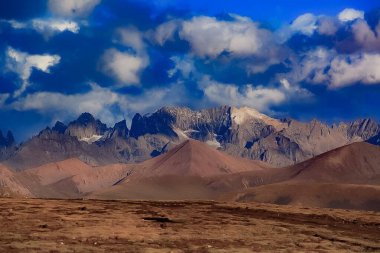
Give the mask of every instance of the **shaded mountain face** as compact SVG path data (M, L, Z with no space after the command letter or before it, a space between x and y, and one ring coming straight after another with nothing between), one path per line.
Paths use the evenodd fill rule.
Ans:
M151 114L144 115L136 114L133 118L130 130L124 120L117 123L113 127L109 127L88 113L84 113L76 120L70 122L67 126L61 122L57 122L53 128L44 130L38 135L21 145L16 153L7 154L6 158L10 157L9 164L21 169L36 165L57 161L71 157L77 157L84 161L94 165L101 165L111 162L118 162L131 163L143 161L167 152L172 148L187 139L195 139L235 156L264 161L276 167L281 167L298 163L323 153L354 142L367 141L376 144L380 133L380 125L372 120L366 119L330 126L316 120L309 122L301 122L290 119L279 120L267 116L251 108L238 108L226 106L196 111L183 107L164 107ZM4 136L0 144L9 142ZM36 160L30 163L28 159Z
M1 131L0 132L0 161L2 161L8 159L16 150L16 145L14 137L11 131L8 131L5 137Z

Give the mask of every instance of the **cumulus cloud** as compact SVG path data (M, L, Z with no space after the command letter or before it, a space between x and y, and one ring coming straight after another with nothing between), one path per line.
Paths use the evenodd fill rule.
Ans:
M82 17L86 16L91 13L94 8L99 4L101 0L49 0L48 4L49 8L50 11L54 14L65 17Z
M317 23L318 18L314 15L310 13L306 13L298 17L294 20L290 26L290 29L295 32L299 32L306 35L312 35L317 28L318 28Z
M281 80L281 87L273 88L261 86L255 86L248 84L242 87L239 87L233 84L227 84L216 82L207 76L200 81L200 86L203 90L207 100L214 104L222 105L227 103L234 106L248 106L263 112L269 112L271 106L280 104L286 101L286 100L295 96L300 99L306 96L312 95L307 91L298 87L299 86L292 87L286 79Z
M343 22L347 22L352 21L358 19L364 19L364 12L362 11L350 8L347 8L338 14L338 16L339 20Z
M36 69L46 73L50 73L50 68L55 65L59 63L61 58L57 55L51 55L47 54L41 55L33 55L23 52L17 50L9 47L6 52L6 70L12 72L17 73L22 81L22 84L18 91L15 92L15 96L17 96L24 92L29 85L29 79L32 73L32 69Z
M239 87L235 85L231 84L224 84L208 79L202 81L202 86L204 86L204 93L208 100L219 105L224 104L227 102L234 106L247 106L255 108L261 111L267 111L269 106L275 104L279 104L285 100L285 95L281 92L275 89L271 89L260 86L258 87L254 87L251 85L247 85L244 87L239 89Z
M335 34L338 30L340 26L339 23L339 22L335 17L331 17L323 16L319 18L317 23L318 29L317 29L319 34L331 36Z
M233 16L233 21L221 21L213 17L199 16L183 22L179 34L180 37L190 43L193 53L198 56L203 57L216 57L225 52L232 54L234 56L243 56L258 55L271 46L275 47L272 37L271 32L267 30L259 28L257 24L248 19L237 16Z
M294 83L298 83L304 81L311 83L320 83L327 82L326 70L332 60L336 54L335 50L327 49L323 47L319 47L309 51L301 55L296 59L295 59L290 67L291 71L285 75L285 78L289 80Z
M371 29L368 24L365 20L359 20L352 25L352 31L354 35L355 40L359 46L360 47L368 51L376 51L380 50L380 21L379 23L374 30Z
M181 21L179 20L172 20L158 26L155 31L153 36L155 41L160 45L163 46L167 40L172 40L175 33L177 31L181 24Z
M67 95L54 92L38 92L26 95L26 97L21 98L11 104L10 107L19 111L24 111L33 110L41 113L62 115L63 118L68 114L77 115L83 112L89 112L95 115L100 116L103 118L108 118L113 117L111 112L106 109L118 102L119 96L111 91L100 87L96 85L92 85L92 89L90 92L82 94Z
M140 74L144 68L149 64L146 58L135 55L128 52L122 52L118 50L114 49L108 49L104 54L101 61L102 63L102 71L106 74L114 78L119 81L121 85L126 86L132 85L136 85L140 84Z
M176 96L173 96L172 89L166 88L149 90L138 96L124 95L115 92L107 88L103 88L94 83L91 83L91 90L85 93L72 94L70 95L54 92L38 92L29 94L24 97L19 98L7 107L19 111L36 111L42 114L51 116L53 121L60 120L68 120L73 118L73 115L78 115L84 112L89 112L108 124L112 124L119 120L125 116L131 116L137 112L145 113L157 109L158 106L168 105L177 103Z
M134 49L137 53L141 54L145 54L145 48L146 46L143 38L143 34L137 29L134 27L127 27L129 28L124 28L120 29L117 31L118 39L118 43L121 43L122 45L130 47Z
M139 85L140 83L140 73L149 65L149 56L146 50L146 44L144 40L144 34L134 27L128 27L124 28L121 28L116 31L116 38L114 42L127 48L123 51L113 48L106 50L101 59L101 70L107 75L112 77L118 81L120 86Z
M279 78L283 77L295 83L303 82L303 81L314 84L323 84L328 86L331 88L338 88L360 83L363 84L380 84L380 54L370 53L358 53L345 55L338 54L335 50L323 48L323 47L307 52L292 64L290 73L280 76Z
M360 54L344 56L340 55L334 58L331 63L331 67L328 73L330 80L330 86L334 88L351 85L356 83L371 84L380 84L380 54L371 54L363 53L365 54Z
M311 13L306 13L299 16L288 26L284 27L278 31L276 33L281 42L284 42L290 38L295 34L299 33L308 36L310 36L317 32L322 35L326 35L331 36L337 32L341 25L339 21L336 17L323 16L323 15L318 16Z

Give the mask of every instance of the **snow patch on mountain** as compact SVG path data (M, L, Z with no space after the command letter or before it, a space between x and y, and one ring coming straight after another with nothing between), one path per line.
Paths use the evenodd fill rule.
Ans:
M182 131L182 130L178 128L175 128L173 129L174 131L180 139L186 140L190 138L186 135L186 131Z
M220 142L219 142L215 139L211 140L206 141L206 143L208 146L218 149L216 148L221 148L221 146Z
M82 141L87 142L85 143L91 144L99 140L104 136L100 135L94 135L90 137L84 137L78 140Z
M231 107L231 117L234 123L238 125L240 125L254 119L258 119L266 123L266 124L274 126L277 130L281 130L284 126L284 124L278 120L270 117L264 114L263 114L252 108L246 107L237 108L233 107L232 109Z

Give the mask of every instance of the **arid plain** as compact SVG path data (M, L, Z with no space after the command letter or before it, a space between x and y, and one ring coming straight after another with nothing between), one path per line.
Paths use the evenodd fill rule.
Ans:
M380 252L380 213L371 212L325 209L271 205L251 203L247 204L195 201L158 202L148 201L121 201L10 199L0 199L0 252L172 252Z

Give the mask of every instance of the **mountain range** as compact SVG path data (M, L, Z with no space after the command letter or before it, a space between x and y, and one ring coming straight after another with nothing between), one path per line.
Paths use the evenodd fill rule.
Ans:
M194 140L187 140L166 153L138 164L111 164L103 166L91 166L76 158L56 162L21 171L15 171L5 165L0 165L0 192L1 196L24 197L53 198L133 199L144 200L210 200L248 202L252 201L279 204L288 204L317 207L361 209L380 211L380 147L364 142L354 143L328 152L298 164L282 168L274 168L264 162L231 156L204 143Z
M362 119L351 122L328 125L316 120L309 122L302 122L291 119L274 119L251 108L238 108L227 106L196 111L183 107L164 107L151 114L144 115L136 114L132 120L130 129L125 120L116 123L113 127L109 127L88 113L84 113L77 119L67 124L58 121L52 128L48 127L35 136L16 147L11 131L4 138L0 132L0 161L17 170L22 170L53 162L75 157L88 164L97 166L115 163L138 163L167 152L175 146L188 139L194 139L204 142L213 147L232 155L250 159L264 161L274 167L281 167L298 163L339 147L359 141L366 141L376 145L380 145L380 124L370 119Z
M289 204L318 207L362 209L380 211L380 125L370 118L329 126L316 120L307 123L289 119L275 119L250 108L223 107L194 111L187 108L165 107L151 114L134 116L129 129L125 120L109 127L88 113L84 113L77 119L67 124L58 121L52 128L48 127L22 144L17 146L10 130L5 137L0 131L0 152L2 160L0 164L0 196L20 197L55 198L136 199L157 200L214 200L248 202L252 201L279 204Z

